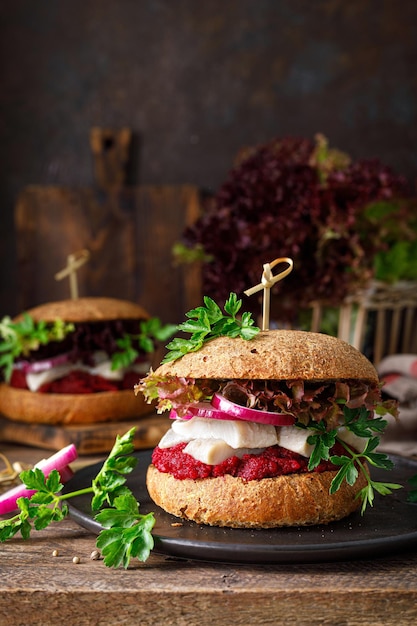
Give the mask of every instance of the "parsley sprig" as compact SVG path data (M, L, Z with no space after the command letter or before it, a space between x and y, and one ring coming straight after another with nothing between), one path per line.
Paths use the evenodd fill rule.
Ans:
M92 494L91 509L98 512L94 518L102 525L103 529L98 536L96 544L102 552L106 566L118 568L121 564L126 569L132 557L136 557L143 562L147 559L154 544L153 537L151 532L155 522L153 513L143 515L139 513L139 505L132 493L126 485L126 477L136 466L137 458L129 455L134 450L133 441L135 427L122 436L117 436L112 450L89 487L62 494L63 486L60 481L59 471L53 470L47 478L39 468L22 472L20 478L27 488L36 491L30 498L20 497L17 502L19 513L6 520L0 521L0 541L3 542L19 533L27 540L30 536L32 528L36 530L44 529L53 522L59 522L67 516L68 512L67 500L85 494Z
M189 319L178 326L178 330L192 335L189 339L175 338L165 347L169 350L162 362L164 363L176 360L185 354L199 350L205 342L220 336L239 337L248 340L252 339L260 330L254 323L251 313L245 312L238 318L238 314L242 305L242 301L238 299L236 293L230 293L229 297L224 306L224 313L214 300L207 296L204 297L204 305L189 311L186 315Z
M326 425L322 422L309 424L317 433L308 437L307 442L313 446L308 467L310 471L317 467L322 460L329 460L336 466L340 468L332 481L330 488L330 494L334 494L341 486L344 480L351 486L356 482L360 470L366 479L367 484L358 494L362 501L362 515L368 505L373 506L376 491L384 496L390 494L394 490L402 488L399 484L373 480L366 465L388 470L392 469L394 465L385 453L375 452L380 442L379 433L383 432L387 422L382 417L369 419L369 412L364 406L354 410L344 406L345 427L356 435L367 440L363 452L357 452L342 439L338 435L337 429L326 431ZM337 440L348 453L340 456L331 454L331 449L335 444Z
M9 316L5 316L0 322L0 370L2 370L5 380L9 381L12 372L13 364L17 357L22 355L27 356L30 351L38 349L40 345L44 345L52 341L60 341L64 339L66 335L74 330L74 325L60 320L56 320L52 322L41 321L37 322L27 313L23 313L21 321L13 322Z
M112 355L112 369L115 370L127 367L133 363L139 355L140 350L147 353L152 353L155 349L156 342L165 342L175 333L178 327L173 324L162 324L159 318L156 317L141 321L139 334L124 334L122 338L115 340L119 350Z
M354 484L358 476L358 472L357 465L367 481L367 484L358 494L362 501L362 506L361 510L362 514L365 512L367 505L373 506L375 491L383 495L388 495L394 490L401 489L402 485L395 483L376 481L372 479L368 470L367 471L366 463L376 467L388 470L393 469L394 464L385 453L374 452L380 442L379 437L371 437L368 441L366 447L362 453L357 453L349 446L345 442L341 441L349 456L331 456L330 459L333 464L342 466L331 483L330 494L336 493L344 479L350 485Z

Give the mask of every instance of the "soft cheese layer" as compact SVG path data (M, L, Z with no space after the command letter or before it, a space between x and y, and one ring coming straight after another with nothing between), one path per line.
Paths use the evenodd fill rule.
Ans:
M197 417L187 420L175 420L170 428L162 438L158 447L163 450L182 444L187 444L181 449L185 453L190 454L193 458L203 463L214 465L234 456L241 458L246 454L260 454L268 447L276 445L307 458L312 454L313 446L307 442L309 437L317 431L291 426L277 427L269 425L237 420L221 420ZM358 437L342 426L338 431L338 437L361 452L366 444L366 439Z

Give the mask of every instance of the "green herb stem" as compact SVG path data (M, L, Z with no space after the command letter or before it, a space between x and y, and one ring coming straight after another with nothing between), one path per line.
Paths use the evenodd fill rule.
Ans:
M151 531L155 523L154 513L143 515L139 513L139 505L131 491L127 488L125 475L131 472L137 464L137 458L128 455L133 451L134 427L124 435L116 437L116 441L110 453L90 486L63 494L61 492L63 488L58 471L54 470L46 477L39 468L22 472L20 478L27 488L34 492L32 496L18 498L16 505L21 511L7 520L0 521L0 542L5 541L20 532L24 539L29 538L32 528L31 521L36 531L45 528L53 522L61 521L68 513L67 499L92 493L91 509L96 512L95 520L99 522L103 529L98 536L96 545L102 551L105 565L111 567L127 567L134 556L143 561L147 560L154 544Z
M246 340L252 339L260 330L254 323L251 314L247 312L239 315L242 303L235 293L230 293L229 297L224 306L224 313L214 300L205 295L204 300L204 306L197 307L186 314L188 320L178 325L178 330L192 335L189 339L175 338L165 347L169 350L162 362L165 363L179 359L185 354L197 351L208 341L221 336L225 336L234 338L239 337Z
M94 493L94 489L92 487L89 487L82 489L65 494L60 495L58 499L61 501L67 500L69 499L87 494Z
M331 457L331 461L342 466L331 483L330 493L334 493L340 486L344 478L350 486L356 482L358 471L355 466L356 463L366 480L367 484L358 494L362 501L361 513L364 513L368 504L372 507L374 500L374 490L383 495L391 494L393 490L401 489L403 485L379 481L374 481L366 467L366 462L374 466L385 469L391 469L393 465L386 455L372 452L379 443L379 439L376 437L369 439L365 450L361 453L357 453L341 439L337 438L338 441L344 448L350 457Z

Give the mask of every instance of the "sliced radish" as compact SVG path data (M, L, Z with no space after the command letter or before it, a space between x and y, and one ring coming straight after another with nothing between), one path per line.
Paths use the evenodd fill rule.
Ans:
M238 419L251 421L259 423L268 424L278 426L286 426L293 425L296 421L294 416L287 414L278 413L250 408L239 405L227 399L223 396L215 392L211 402L212 406L217 410L228 416L227 419Z
M60 474L62 483L67 481L72 477L73 473L71 469L67 466L77 458L78 454L75 446L72 444L62 449L50 457L42 460L35 465L35 468L40 468L47 477L53 469L58 470ZM18 498L23 497L31 497L35 491L26 489L23 483L0 495L0 516L16 510L16 503Z

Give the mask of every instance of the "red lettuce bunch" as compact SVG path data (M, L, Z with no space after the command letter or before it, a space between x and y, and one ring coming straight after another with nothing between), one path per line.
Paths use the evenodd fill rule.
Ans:
M317 136L315 143L307 139L290 137L277 139L241 154L239 160L199 220L183 233L182 243L186 249L200 249L204 252L203 273L203 292L218 302L225 301L232 290L241 298L243 291L260 282L263 265L279 257L291 257L294 262L293 274L273 287L272 315L277 319L294 322L298 311L316 301L336 306L348 295L366 284L374 274L374 256L387 247L383 219L368 219L366 209L374 203L393 203L410 195L406 180L375 159L352 162L345 154L329 149L324 136ZM260 313L259 301L255 298L245 299L245 308Z

